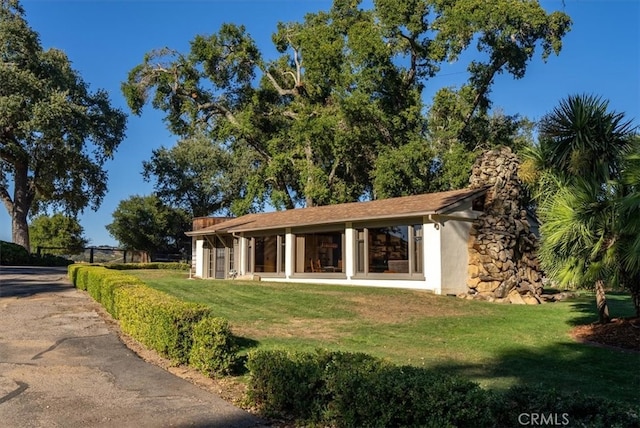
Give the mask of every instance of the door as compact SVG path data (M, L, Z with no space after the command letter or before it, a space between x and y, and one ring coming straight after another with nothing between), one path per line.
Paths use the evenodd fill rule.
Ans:
M226 279L226 268L225 270L226 265L225 261L226 251L226 247L216 247L215 252L215 279Z

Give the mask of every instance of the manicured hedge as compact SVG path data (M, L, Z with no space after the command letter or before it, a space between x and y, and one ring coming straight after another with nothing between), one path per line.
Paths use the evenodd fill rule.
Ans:
M248 397L250 402L267 416L289 419L296 425L343 427L480 427L507 428L526 425L553 424L575 427L639 427L639 408L581 394L562 394L555 391L541 388L516 386L502 393L483 390L475 383L448 374L411 366L396 366L368 355L332 352L294 353L281 350L258 350L249 353L247 364L250 374Z
M121 270L148 269L177 270L183 270L188 271L191 267L191 265L187 263L177 262L152 262L148 263L113 263L107 264L104 266L110 269Z
M303 424L318 424L322 426L347 427L379 427L402 426L442 427L452 426L459 427L490 426L489 395L475 383L444 374L436 374L423 369L409 366L396 366L366 354L333 352L293 353L277 350L259 350L250 353L247 365L250 371L250 379L248 396L251 402L269 416L289 418Z
M71 265L69 269L69 277L77 288L85 290L109 312L119 323L123 331L159 354L181 364L193 363L195 367L208 375L227 373L236 360L236 350L233 337L226 320L214 317L211 309L207 306L184 302L167 294L146 286L141 280L118 271L99 266L83 265Z
M236 340L232 333L227 320L223 318L218 318L204 317L192 329L193 341L189 356L189 364L209 376L213 376L221 374L231 374L236 368L238 361L237 355L238 347Z

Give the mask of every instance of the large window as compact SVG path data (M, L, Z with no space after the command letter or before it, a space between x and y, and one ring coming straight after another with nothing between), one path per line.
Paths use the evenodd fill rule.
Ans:
M284 260L285 256L284 247L284 235L271 235L267 236L259 236L250 238L248 250L249 250L248 258L249 264L249 270L258 273L284 273Z
M369 228L361 228L356 230L357 243L356 250L356 269L358 273L365 274L419 274L423 272L423 259L422 225L399 225Z
M295 243L296 247L295 252L295 272L300 273L336 273L344 272L343 254L344 254L344 231L328 231L330 232L296 234Z

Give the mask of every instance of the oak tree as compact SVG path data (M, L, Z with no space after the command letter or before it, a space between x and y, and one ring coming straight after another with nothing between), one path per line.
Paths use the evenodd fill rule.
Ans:
M543 58L560 51L562 38L569 29L571 20L562 12L546 13L537 1L433 0L376 0L370 9L362 8L359 0L336 0L330 10L307 14L302 22L279 23L272 38L280 56L271 60L264 58L257 44L242 25L224 24L216 34L195 36L187 53L162 48L148 53L140 64L132 69L122 89L134 114L141 114L146 103L162 111L172 132L182 137L204 132L213 141L220 141L234 157L247 161L238 163L244 177L243 190L236 199L236 215L268 203L277 209L330 204L409 192L422 192L425 179L441 154L469 133L490 108L490 90L496 76L504 72L520 79L537 49L541 49ZM458 61L474 44L478 52L468 66L468 82L460 88L466 102L457 113L456 131L436 142L422 96L443 63ZM390 183L389 158L412 162Z
M107 189L107 174L103 167L105 161L111 158L124 136L127 115L111 106L107 93L101 90L93 92L72 67L65 53L57 49L43 50L38 34L28 26L23 8L17 0L1 0L0 5L0 106L0 196L12 220L12 241L29 249L28 217L50 206L75 214L90 206L97 210Z

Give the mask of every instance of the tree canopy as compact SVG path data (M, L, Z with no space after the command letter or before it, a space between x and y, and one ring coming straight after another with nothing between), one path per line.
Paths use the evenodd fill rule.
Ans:
M39 215L32 219L29 226L30 230L30 244L32 248L45 247L60 247L47 251L52 254L76 254L81 252L88 243L88 241L84 236L84 230L76 218L70 217L60 213L57 213L51 216L45 215Z
M124 248L145 251L151 254L156 253L168 253L175 254L184 251L185 242L190 240L183 234L190 229L191 223L190 218L184 210L172 208L166 205L155 195L145 196L135 195L119 203L113 214L113 221L106 228L110 235L117 239Z
M127 116L121 111L112 107L105 91L92 92L76 71L72 69L70 61L62 51L55 49L43 50L37 33L28 26L23 8L17 0L3 0L0 4L0 118L0 196L12 219L12 241L29 249L28 216L39 212L48 206L62 209L72 214L80 212L89 206L97 210L107 189L107 174L103 167L105 161L111 158L124 137Z
M256 210L267 202L278 209L330 204L458 186L467 180L469 172L455 170L462 158L470 170L472 160L462 155L487 143L487 123L501 119L489 116L491 86L496 75L505 72L519 79L538 48L544 58L560 51L562 38L570 28L570 19L562 12L546 13L536 1L500 0L489 2L482 0L443 1L439 0L376 0L371 9L363 9L358 0L336 0L330 10L308 14L303 22L279 23L271 39L281 56L267 61L254 41L242 25L224 24L216 34L195 36L187 54L166 48L150 51L139 65L132 69L122 89L134 114L141 114L146 103L164 112L170 131L183 138L202 134L212 142L212 150L225 150L233 160L217 179L223 182L219 189L232 188L234 193L219 200L230 199L234 215ZM456 61L475 44L478 54L468 66L469 79L465 85L441 92L427 113L423 99L424 88L438 72L442 63ZM435 189L429 175L442 175L442 165L448 165L451 179L440 180ZM159 151L146 170L151 171L160 164ZM507 127L520 123L518 118L504 116ZM389 159L410 159L410 164L393 162Z

